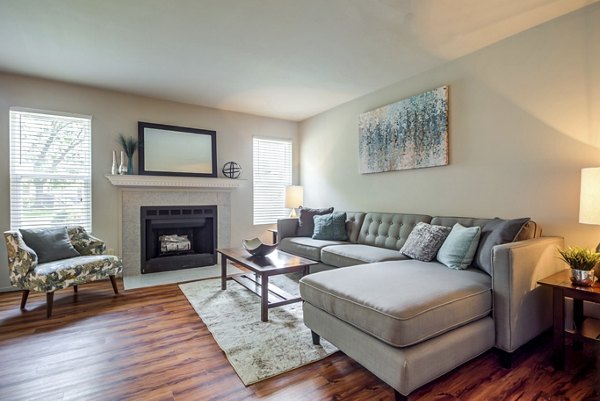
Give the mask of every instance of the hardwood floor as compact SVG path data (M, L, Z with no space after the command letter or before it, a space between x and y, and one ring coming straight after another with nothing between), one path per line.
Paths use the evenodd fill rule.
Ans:
M69 289L56 292L52 319L45 319L45 294L30 293L26 311L19 311L21 293L17 292L0 294L0 400L253 400L394 400L392 389L342 353L337 353L324 360L248 387L243 385L212 337L176 285L131 290L115 295L109 281L80 286L78 294ZM546 335L517 355L512 370L502 369L495 354L489 352L411 394L410 400L523 400L558 401L593 400L599 399L595 394L599 380L593 347L587 345L582 352L568 348L566 370L562 372L555 372L550 363L550 338Z

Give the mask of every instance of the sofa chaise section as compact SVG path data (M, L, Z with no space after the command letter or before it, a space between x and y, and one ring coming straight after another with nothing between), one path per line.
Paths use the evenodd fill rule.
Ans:
M402 262L393 261L353 266L344 269L345 275L333 270L307 276L300 282L300 292L303 299L308 300L314 306L344 321L394 347L406 347L423 341L490 315L492 310L491 278L486 274L476 269L461 271L445 268L438 263L432 263L410 260Z

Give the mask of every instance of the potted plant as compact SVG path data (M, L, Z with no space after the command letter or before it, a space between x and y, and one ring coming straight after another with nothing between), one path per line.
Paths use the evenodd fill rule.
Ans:
M571 269L571 280L573 284L581 286L592 286L596 279L594 272L594 268L600 260L600 253L595 252L587 248L574 247L570 247L564 250L558 249L561 259L568 264Z

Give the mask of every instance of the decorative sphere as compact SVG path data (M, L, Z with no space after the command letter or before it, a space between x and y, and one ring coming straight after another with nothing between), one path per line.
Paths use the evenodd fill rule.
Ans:
M229 178L236 179L240 177L242 171L242 167L237 163L232 161L228 161L230 162L225 163L222 169L222 172L225 177Z

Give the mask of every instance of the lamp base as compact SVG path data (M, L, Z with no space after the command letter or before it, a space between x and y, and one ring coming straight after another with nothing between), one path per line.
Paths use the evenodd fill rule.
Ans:
M292 208L290 211L289 219L290 218L297 218L299 217L297 213L296 208Z

